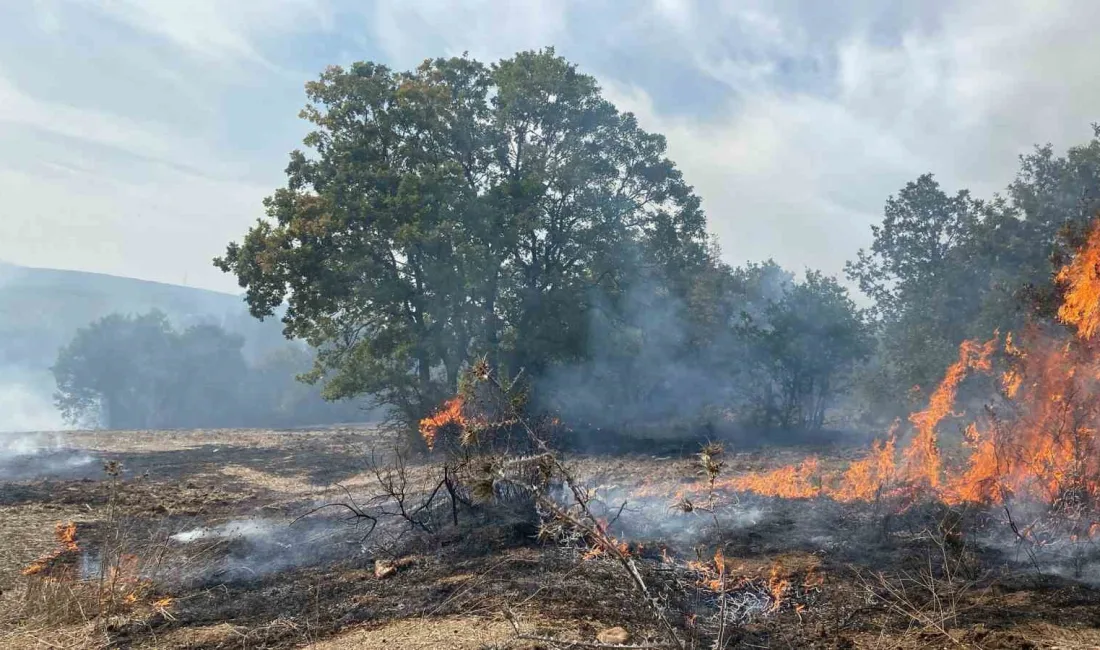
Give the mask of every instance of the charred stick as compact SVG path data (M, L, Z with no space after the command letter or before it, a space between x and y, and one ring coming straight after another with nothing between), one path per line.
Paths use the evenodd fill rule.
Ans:
M455 488L449 473L449 466L444 466L444 483L451 500L451 512L454 526L458 527L458 511L457 507L458 499Z
M539 642L563 648L595 648L600 649L604 648L626 650L655 650L666 649L670 646L664 645L642 644L609 644L600 642L582 641L569 641L545 636L521 633L514 614L508 610L504 610L505 617L513 629L517 639Z

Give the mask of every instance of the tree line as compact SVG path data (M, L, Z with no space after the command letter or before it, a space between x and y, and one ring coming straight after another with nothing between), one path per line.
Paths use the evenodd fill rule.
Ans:
M1029 322L1053 322L1062 289L1052 277L1080 244L1088 227L1100 212L1100 126L1094 124L1092 138L1058 156L1050 144L1035 147L1030 153L1020 156L1018 174L1005 191L987 200L975 198L967 190L945 191L930 173L920 176L887 200L882 223L873 227L874 243L846 266L846 272L874 302L873 320L876 330L876 353L863 381L871 400L886 407L911 407L913 399L923 399L935 385L963 340L988 338L994 331L1018 331Z
M793 272L770 262L730 266L708 234L700 200L666 153L666 142L604 99L595 80L548 48L485 65L466 56L428 60L412 71L398 71L370 62L330 68L305 87L309 102L301 114L314 128L288 160L286 184L265 200L266 214L214 264L237 278L253 317L280 316L286 336L309 344L313 365L304 378L318 384L327 400L371 398L409 428L455 393L461 371L483 357L507 377L522 377L538 406L564 415L573 425L603 427L730 422L765 429L822 429L839 413L864 413L887 418L902 413L934 387L962 340L1019 328L1029 319L1049 317L1058 293L1050 272L1100 207L1100 135L1058 157L1048 144L1021 158L1019 175L1004 193L987 200L943 189L931 174L922 175L886 201L882 223L873 227L873 243L845 267L845 274L872 302L862 310L838 279L810 269Z
M316 388L296 381L296 376L312 368L312 356L307 347L285 342L249 363L243 353L245 338L214 324L200 324L178 330L162 312L153 311L139 315L110 314L78 330L73 340L60 350L52 370L57 384L56 403L64 418L75 425L116 429L164 429L248 426L276 427L362 421L372 416L354 403L334 404L324 401Z

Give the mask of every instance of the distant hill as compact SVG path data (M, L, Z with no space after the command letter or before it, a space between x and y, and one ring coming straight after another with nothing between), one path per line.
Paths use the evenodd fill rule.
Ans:
M295 383L292 376L308 368L309 354L302 343L291 344L283 337L281 323L276 317L260 322L248 313L242 297L226 293L95 273L21 267L0 262L0 432L55 430L65 427L53 403L55 384L50 368L55 363L59 349L71 341L77 330L111 313L142 314L157 309L166 314L178 330L200 323L212 323L244 337L243 354L250 365L260 369L257 376L268 377L269 370L276 367L290 385L282 385L274 374L264 385L279 403L271 412L257 411L251 417L297 425L376 420L385 414L380 411L364 411L358 402L332 404L322 401L317 388ZM287 352L298 346L305 355L307 368L287 368ZM240 403L242 411L267 403L262 399Z
M31 371L46 369L53 363L59 348L70 340L77 329L111 313L144 313L158 308L180 325L213 320L232 330L250 326L241 297L213 291L95 273L23 267L0 263L0 368L14 366Z

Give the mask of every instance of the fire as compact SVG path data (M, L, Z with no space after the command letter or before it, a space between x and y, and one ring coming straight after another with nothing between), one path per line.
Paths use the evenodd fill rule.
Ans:
M736 490L751 491L766 496L772 496L784 498L807 498L819 495L822 489L818 461L815 457L809 457L797 466L787 466L766 473L745 475L723 483L723 487L730 487Z
M1072 260L1057 273L1056 280L1066 288L1062 304L1058 312L1059 319L1068 325L1075 327L1079 338L1087 341L1092 339L1100 325L1100 219L1094 225L1085 244Z
M73 521L66 523L57 523L55 530L55 536L58 541L66 551L75 551L79 550L76 540L76 525Z
M1001 504L1011 498L1023 498L1053 506L1082 508L1100 503L1100 341L1095 340L1100 327L1100 219L1080 252L1055 275L1066 292L1057 316L1076 335L1064 340L1033 324L1017 337L1008 334L1000 347L997 335L985 342L966 341L923 409L909 416L912 433L907 444L898 450L896 428L842 472L822 473L815 457L794 465L725 480L720 487L785 498L829 497L845 502L874 500L884 493L922 495L952 504L967 503ZM1006 407L991 408L985 417L969 422L963 436L965 456L957 461L942 457L938 429L946 418L954 416L961 383L975 372L994 376ZM1100 529L1094 521L1083 521L1075 535L1093 537ZM1004 368L994 375L994 359Z
M944 378L931 396L927 407L923 410L913 414L909 418L915 429L915 434L903 455L904 464L902 476L908 483L936 488L940 482L941 460L937 444L936 428L943 419L951 414L959 386L970 370L990 370L990 356L995 351L996 339L979 346L974 341L965 341L960 347L958 360L950 366Z
M782 563L776 562L771 569L768 581L768 590L771 595L773 600L772 611L777 610L783 603L791 584L789 579L782 576Z
M870 452L863 459L853 462L844 473L839 487L829 493L835 499L846 502L857 501L870 501L876 498L886 486L895 479L896 438L892 432L888 439L881 442L875 441Z
M39 558L23 569L22 574L28 576L41 574L56 560L67 553L79 552L79 547L76 541L76 524L72 522L58 522L55 527L54 536L60 548L53 552Z
M419 423L419 432L430 450L434 448L439 432L448 426L466 427L466 420L463 414L464 401L459 395L446 401L438 411L431 416L421 419Z

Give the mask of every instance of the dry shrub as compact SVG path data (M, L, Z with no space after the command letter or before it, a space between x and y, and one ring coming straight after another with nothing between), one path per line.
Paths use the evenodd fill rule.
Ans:
M933 525L921 530L912 541L924 545L925 551L918 567L891 572L868 572L853 568L869 599L882 604L891 612L907 622L907 632L925 636L931 634L940 636L954 644L961 644L956 632L960 615L981 605L988 589L980 587L984 579L979 574L977 561L964 534L962 514L947 507L939 515Z
M56 531L58 550L35 561L23 571L26 581L19 610L11 614L14 624L8 640L13 647L19 641L66 647L87 647L93 637L106 644L111 628L129 618L142 617L154 611L169 616L170 599L157 594L150 578L159 569L165 549L165 545L152 545L128 525L118 504L120 465L112 461L104 466L110 485L105 519L85 538L76 523L58 523ZM77 638L70 644L65 640L47 642L41 639L43 634L57 635L68 627Z

